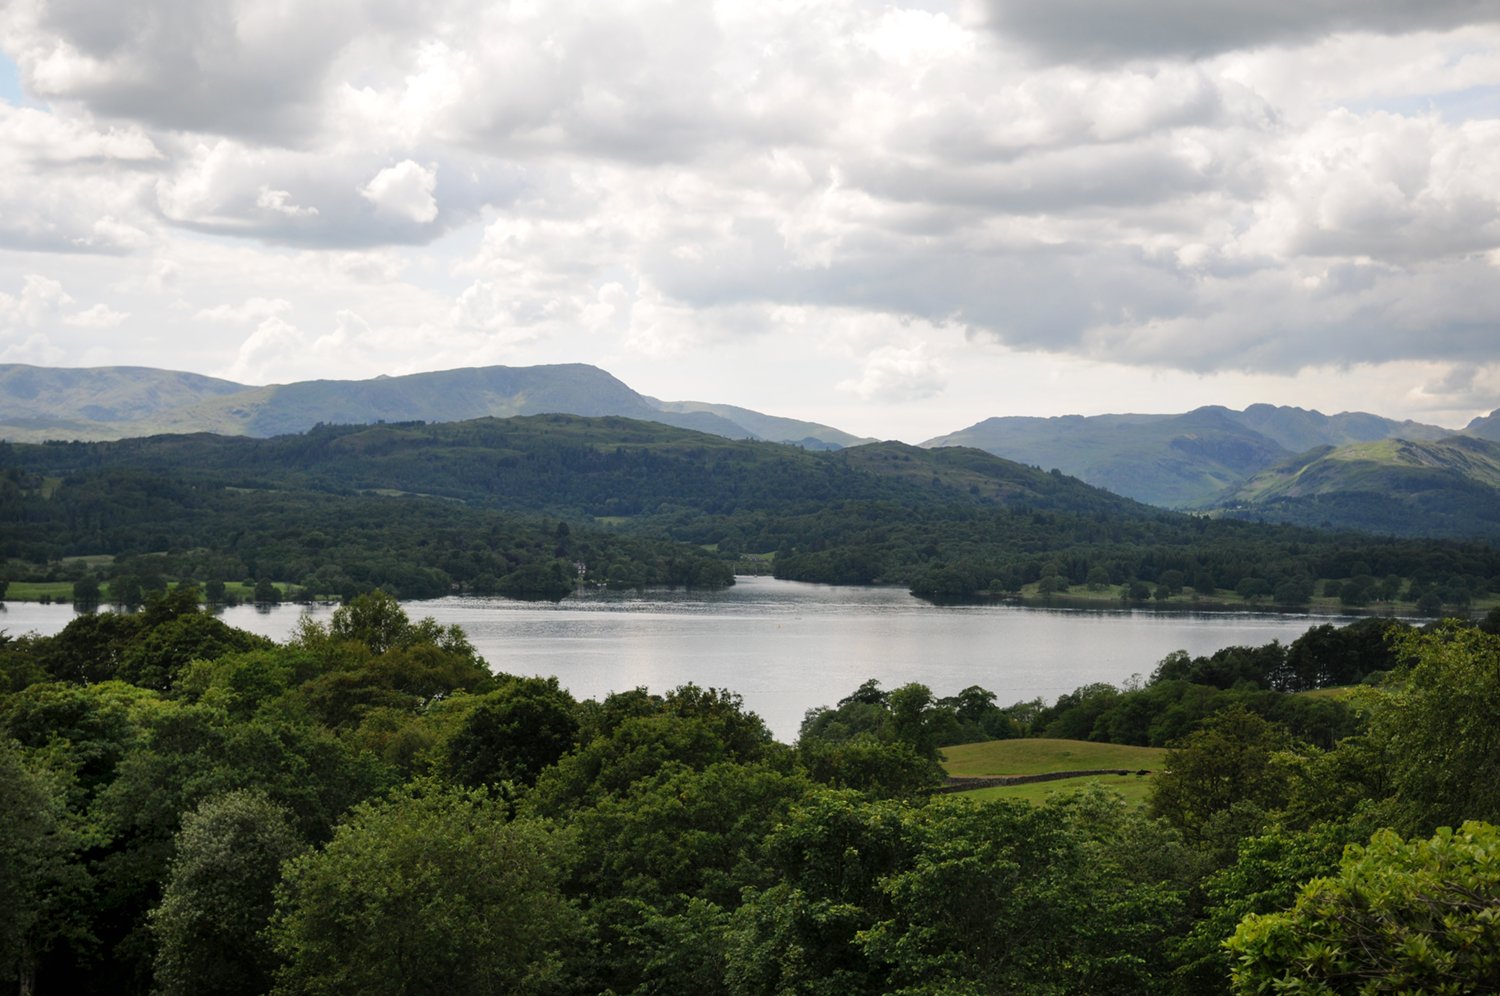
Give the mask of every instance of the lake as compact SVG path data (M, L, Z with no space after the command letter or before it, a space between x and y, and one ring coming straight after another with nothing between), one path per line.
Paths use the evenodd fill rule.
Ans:
M642 684L660 692L687 682L736 690L781 741L793 741L807 709L834 704L871 677L888 689L918 680L943 697L975 683L995 692L1000 704L1058 696L1094 681L1118 685L1136 674L1147 678L1164 655L1179 648L1200 656L1228 646L1290 641L1321 622L1349 622L1344 617L1060 610L1006 606L933 606L900 589L819 585L745 576L733 587L719 591L585 592L553 604L460 596L405 604L408 614L460 625L492 668L510 673L555 675L573 695L586 699ZM223 610L226 623L284 640L304 612L325 620L333 608L285 605L266 610L244 605ZM10 602L0 614L0 628L12 634L57 632L75 616L71 606Z

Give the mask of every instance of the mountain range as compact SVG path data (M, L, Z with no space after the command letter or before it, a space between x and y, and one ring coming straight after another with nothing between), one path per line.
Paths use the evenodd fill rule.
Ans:
M1055 469L1090 484L1148 504L1209 514L1408 535L1499 537L1500 411L1474 420L1462 431L1359 412L1330 415L1294 407L1257 404L1240 411L1213 405L1184 413L992 418L921 444L926 449L965 446L1046 470ZM113 440L169 433L205 432L262 438L304 432L318 425L424 421L436 424L477 418L559 413L593 417L622 416L738 439L788 443L812 450L839 449L873 442L827 425L774 416L735 406L691 401L667 402L642 394L598 368L584 364L472 368L352 381L321 380L255 387L193 374L138 367L66 368L0 365L0 438L21 442L51 439Z
M318 380L257 387L200 375L142 367L56 368L0 364L0 437L19 442L53 439L112 440L168 433L209 432L262 438L305 431L319 424L361 424L389 421L451 422L475 418L557 413L637 418L732 438L791 443L814 449L837 448L870 441L825 425L766 415L734 406L689 401L665 402L640 394L600 368L584 364L469 368L354 381Z

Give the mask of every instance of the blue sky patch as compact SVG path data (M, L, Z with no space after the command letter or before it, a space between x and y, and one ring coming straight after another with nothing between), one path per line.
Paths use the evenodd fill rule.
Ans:
M0 52L0 98L14 105L19 105L22 101L22 93L18 68L14 61Z

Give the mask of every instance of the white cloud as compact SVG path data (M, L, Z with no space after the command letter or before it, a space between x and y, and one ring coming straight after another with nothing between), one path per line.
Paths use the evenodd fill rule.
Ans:
M33 333L22 340L17 342L7 341L7 337L0 334L0 363L23 363L45 366L63 364L68 358L68 351L52 343L47 335L40 333Z
M316 216L319 212L317 208L312 206L300 206L292 203L290 192L283 190L273 190L267 185L262 185L259 189L256 200L256 207L295 218Z
M438 216L438 205L433 195L436 187L436 171L432 168L425 168L408 159L379 171L360 191L361 195L382 211L421 224L431 223Z
M232 364L221 375L230 380L252 383L268 383L303 346L303 337L296 327L277 317L269 317L262 320L251 334L241 342Z
M24 277L19 295L14 296L0 292L0 323L34 328L59 318L65 307L74 303L74 299L65 292L60 281L36 274L29 274Z
M859 377L839 382L838 389L853 394L865 401L888 403L903 403L921 400L941 393L946 385L946 375L940 365L929 355L926 343L920 341L905 345L888 345L875 350L865 360Z
M81 328L102 330L116 327L130 317L128 313L117 311L104 304L96 304L88 309L66 316L62 320L65 324Z
M237 305L224 304L198 310L193 317L197 320L238 324L257 324L268 318L283 316L291 310L291 303L283 299L275 298L252 297Z

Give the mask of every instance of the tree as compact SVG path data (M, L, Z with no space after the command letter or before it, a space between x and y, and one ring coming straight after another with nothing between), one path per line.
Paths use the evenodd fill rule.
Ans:
M884 959L871 956L859 939L889 911L889 900L881 885L887 877L911 862L915 849L908 808L891 801L867 801L849 792L813 793L767 837L765 848L776 874L776 883L765 890L750 890L735 919L729 945L727 979L734 993L798 992L833 996L887 992L890 966Z
M1190 841L1202 843L1215 836L1215 817L1229 812L1238 803L1262 812L1282 804L1287 793L1289 772L1275 757L1292 745L1285 729L1238 705L1213 715L1168 754L1164 769L1154 779L1149 805L1152 812L1182 830Z
M529 786L534 783L540 772L574 747L579 725L575 715L576 702L561 689L556 678L518 677L481 699L447 743L447 769L454 781L473 787L507 781Z
M775 879L764 858L762 840L810 790L801 774L786 774L768 765L725 762L697 771L673 764L652 778L638 780L623 796L606 798L569 816L568 829L572 832L567 890L583 903L596 940L586 991L641 992L715 992L722 974L725 922L747 888L769 886Z
M1369 737L1389 755L1391 787L1403 828L1410 833L1426 833L1439 826L1453 826L1469 818L1500 823L1500 726L1494 719L1500 712L1500 637L1450 621L1427 633L1408 632L1396 637L1397 653L1413 663L1397 671L1385 686L1360 690L1370 718Z
M932 788L943 780L943 769L933 758L922 756L908 743L883 741L868 733L861 733L846 740L835 742L817 738L805 738L799 744L799 754L810 778L831 787L852 789L876 796L896 796L909 795Z
M524 819L507 823L504 807L483 791L457 793L424 783L387 801L359 805L325 848L296 857L287 867L269 932L276 950L287 962L276 974L277 992L389 994L538 991L559 974L564 948L579 940L580 918L557 888L561 842L539 823Z
M127 606L136 606L140 604L143 596L141 582L138 577L130 575L116 577L109 586L112 601L116 604Z
M1246 916L1228 942L1235 990L1246 995L1271 992L1351 994L1382 992L1464 993L1500 991L1500 844L1500 830L1487 823L1466 822L1456 831L1443 827L1429 839L1404 840L1390 829L1376 832L1367 847L1349 846L1334 877L1316 878L1304 886L1293 907L1285 912Z
M164 994L254 994L267 992L277 960L263 932L273 908L273 893L283 862L301 851L304 844L289 823L287 813L257 790L229 792L206 800L183 819L161 904L152 911L149 919L159 945L156 961L156 987Z
M1262 834L1239 841L1236 862L1210 873L1200 884L1205 906L1186 935L1176 938L1172 945L1178 964L1174 972L1184 993L1227 992L1232 961L1225 944L1243 918L1252 913L1273 913L1291 906L1304 883L1317 876L1335 873L1346 845L1369 838L1369 830L1360 833L1346 823L1321 823L1301 832L1277 826Z
M97 578L91 575L86 575L73 583L72 590L73 601L77 604L83 606L97 605L101 597L100 587Z
M1253 602L1257 599L1271 595L1273 590L1270 582L1262 578L1254 577L1245 577L1236 585L1236 592L1247 601Z
M356 641L365 644L373 654L379 654L403 642L409 634L411 627L410 620L395 597L378 589L370 593L359 595L335 611L329 625L329 633L338 640Z
M923 684L912 682L894 689L890 694L891 732L895 740L908 744L918 756L936 759L938 738L934 725L935 699L929 688Z
M0 979L14 984L24 996L35 990L38 961L54 945L72 941L87 944L88 936L83 922L88 904L88 876L74 857L82 844L68 828L58 791L27 765L19 747L0 737L0 853L0 933Z
M935 802L911 814L916 860L890 874L881 884L890 912L858 937L868 956L891 967L884 991L964 993L1020 993L1141 992L1165 972L1161 943L1177 923L1184 896L1167 859L1159 869L1145 858L1182 854L1161 831L1108 805L1099 813L1085 811L1097 803L1033 805L999 800L982 805L958 800Z

